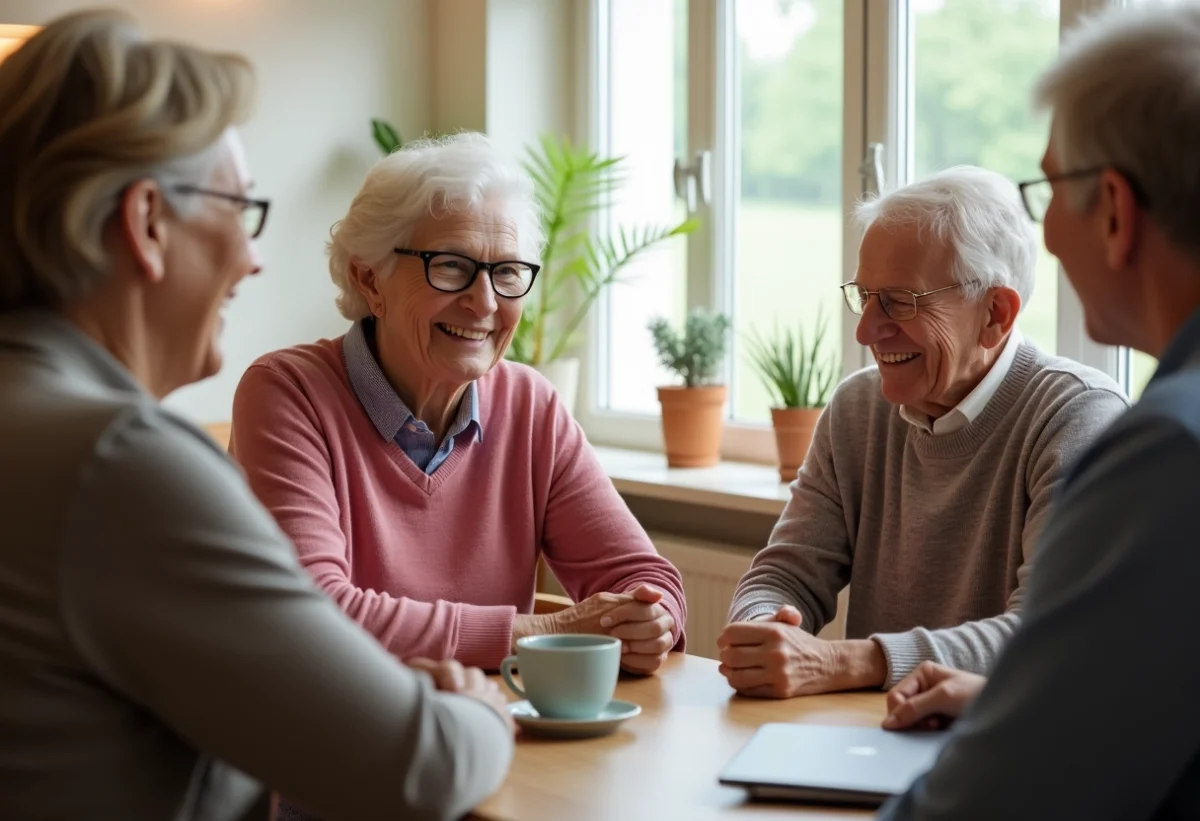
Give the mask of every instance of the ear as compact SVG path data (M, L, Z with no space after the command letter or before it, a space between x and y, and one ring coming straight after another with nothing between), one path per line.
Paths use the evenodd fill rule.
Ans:
M156 284L162 281L165 276L165 261L168 230L166 217L169 211L169 207L157 182L152 179L141 179L127 187L121 197L117 214L121 233L139 270L149 283Z
M1104 245L1105 259L1111 270L1118 271L1126 268L1136 247L1137 237L1137 223L1141 206L1128 179L1120 173L1111 169L1105 169L1100 175L1095 212Z
M379 279L374 270L356 259L351 259L349 266L349 277L354 286L366 301L373 315L381 318L385 312L385 305L383 297L379 290Z
M985 298L987 313L981 335L980 342L985 348L992 349L1001 343L1008 335L1014 325L1021 308L1021 300L1019 294L1011 288L999 287L990 289Z

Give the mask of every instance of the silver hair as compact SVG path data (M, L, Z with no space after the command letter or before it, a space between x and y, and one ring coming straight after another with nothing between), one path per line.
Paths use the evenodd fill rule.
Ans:
M1152 207L1155 220L1176 244L1200 256L1200 235L1195 230L1195 219L1200 210L1200 192L1195 183L1200 173L1200 4L1191 3L1169 6L1154 3L1131 8L1117 7L1088 17L1065 36L1057 61L1040 79L1034 92L1037 107L1052 110L1055 122L1051 146L1061 173L1108 166L1125 175ZM1098 190L1097 180L1087 178L1071 184L1069 204L1078 211L1090 207Z
M1026 214L1015 183L998 174L978 167L962 165L953 167L859 204L856 209L856 221L864 232L876 222L886 225L916 224L922 234L945 245L952 253L952 272L956 281L963 284L965 298L978 299L993 287L1006 287L1018 292L1023 310L1032 296L1035 282L1035 268L1039 239L1035 227Z
M493 197L502 198L516 224L519 252L524 260L538 262L543 244L541 212L534 195L532 179L517 165L502 156L485 134L465 132L448 136L414 141L374 164L344 218L333 226L328 247L330 276L340 292L336 303L343 316L353 321L370 315L370 308L351 278L351 265L360 264L371 268L381 279L391 275L395 265L394 248L408 244L416 224L425 217L472 210Z

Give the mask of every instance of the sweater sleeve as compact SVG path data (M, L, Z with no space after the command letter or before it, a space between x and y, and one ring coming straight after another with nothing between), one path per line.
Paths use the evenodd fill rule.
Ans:
M1123 396L1106 389L1083 389L1052 404L1047 421L1031 432L1033 439L1024 483L1029 495L1024 527L1021 536L1022 562L1016 573L1016 587L1008 599L1004 613L943 629L916 628L903 633L877 634L870 636L881 648L887 660L888 672L885 688L891 688L925 660L965 671L986 674L999 653L1019 624L1021 608L1037 545L1062 478L1071 464L1128 405Z
M736 588L729 615L730 622L745 621L773 614L783 605L793 605L801 612L803 629L816 634L836 615L838 594L849 582L852 557L851 544L833 462L832 426L837 406L835 399L818 418L812 445L795 481L790 485L791 496L780 519L772 531L767 547L758 553Z
M232 764L324 816L350 819L393 818L451 819L459 817L500 785L512 753L512 739L502 721L478 701L435 691L428 677L401 666L320 594L296 563L291 547L226 458L198 433L157 412L132 411L111 426L81 476L63 526L60 585L63 621L76 649L105 685L151 714L198 749Z
M1200 735L1200 655L1195 652L1195 626L1200 620L1200 569L1195 532L1200 446L1174 423L1156 421L1106 438L1069 481L1046 528L1022 625L999 660L982 695L960 720L933 769L881 812L886 821L992 820L1117 819L1194 816L1194 806L1169 809L1171 792L1195 769L1196 740Z
M341 508L334 486L333 467L322 426L308 398L293 380L268 365L258 364L248 369L235 393L230 451L242 466L252 490L293 542L301 564L324 592L398 658L458 659L461 663L495 669L510 650L516 608L511 606L487 606L445 601L425 602L357 586L351 579L350 549L343 524L350 514Z
M682 651L685 645L686 603L681 574L670 562L656 552L654 545L615 489L577 422L553 393L549 412L554 425L550 456L552 468L543 531L543 548L547 563L570 596L577 601L599 592L623 593L645 583L663 591L663 604L674 620L675 650Z

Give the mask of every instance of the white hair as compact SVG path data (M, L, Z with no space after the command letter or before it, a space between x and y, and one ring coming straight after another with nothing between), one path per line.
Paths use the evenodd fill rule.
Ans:
M1173 5L1147 4L1132 8L1115 8L1086 18L1065 36L1057 61L1039 80L1034 94L1037 106L1054 112L1055 124L1052 147L1060 172L1080 171L1109 166L1125 176L1151 208L1156 221L1176 244L1200 255L1200 236L1195 229L1196 214L1200 214L1200 150L1200 4ZM1098 181L1084 179L1070 186L1072 207L1081 210L1090 206L1098 190Z
M501 155L485 134L465 132L444 137L416 140L374 164L345 217L333 226L328 247L330 276L340 292L336 303L343 316L353 321L370 315L370 308L351 278L351 267L356 263L370 267L381 279L391 275L395 265L394 248L408 244L416 224L423 218L476 209L487 199L502 197L516 226L520 257L532 262L539 261L543 240L540 211L529 174Z
M1023 310L1031 298L1035 281L1035 265L1039 240L1035 227L1025 211L1016 184L999 174L978 167L962 165L946 169L927 178L861 203L856 208L856 219L863 232L877 222L886 225L916 224L922 235L941 243L952 252L952 275L963 287L964 296L969 299L981 298L989 288L1006 287L1018 292Z

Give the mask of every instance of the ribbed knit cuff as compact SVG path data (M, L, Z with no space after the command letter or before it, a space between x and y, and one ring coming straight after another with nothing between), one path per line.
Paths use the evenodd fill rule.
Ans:
M730 622L743 622L752 621L764 617L773 617L784 604L771 602L759 602L734 608L730 618ZM811 629L807 625L805 629Z
M920 664L926 657L916 635L912 632L905 633L875 634L868 637L879 645L886 659L888 670L883 688L887 690L893 687Z
M461 604L460 608L457 641L454 658L465 665L481 667L486 670L497 670L502 660L510 654L516 610L514 606L484 606Z
M664 606L672 616L674 623L673 637L674 641L672 651L684 653L686 645L686 609L683 602L678 601L675 597L668 593L664 593Z

